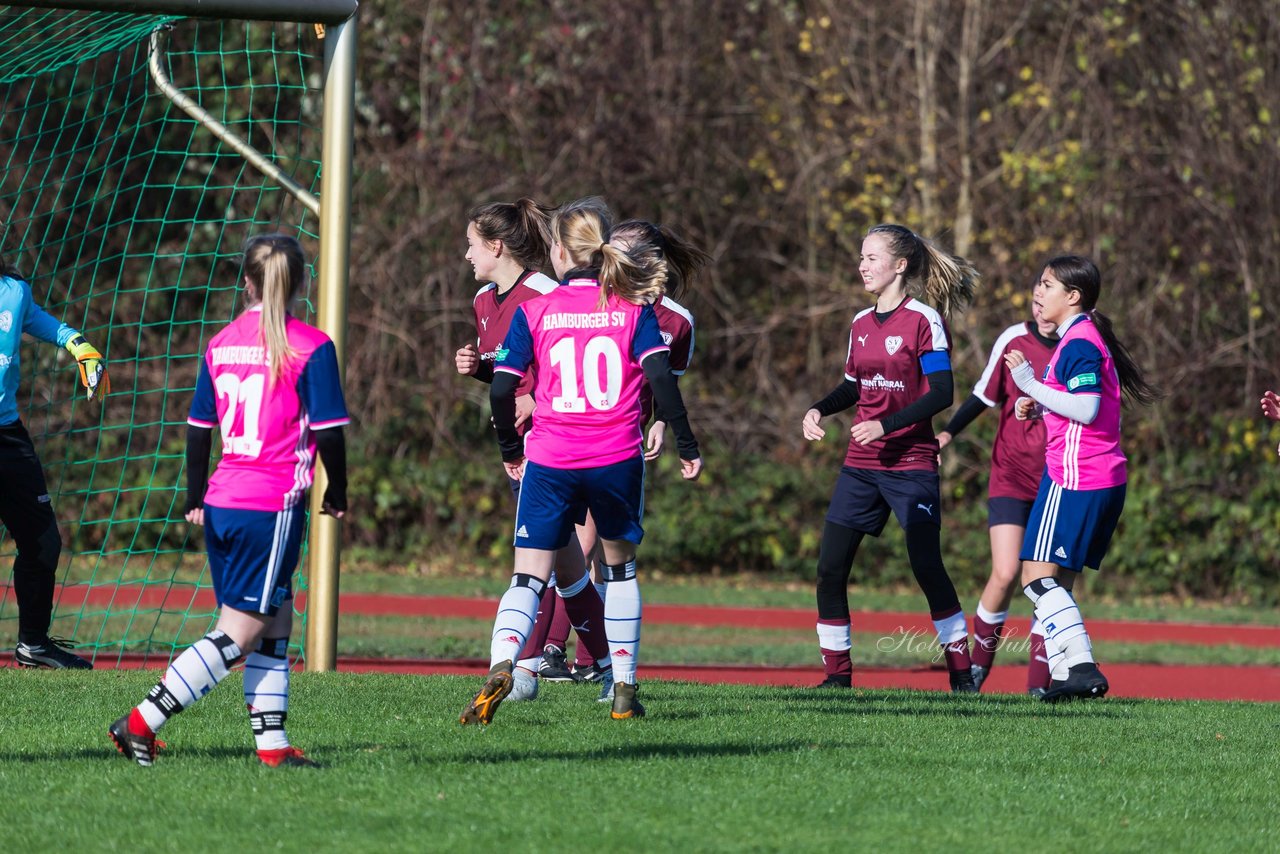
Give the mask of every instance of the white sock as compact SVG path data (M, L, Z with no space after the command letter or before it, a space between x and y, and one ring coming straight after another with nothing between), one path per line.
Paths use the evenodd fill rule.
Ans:
M843 623L839 625L832 625L819 622L816 626L820 649L835 651L847 651L851 649L851 627L849 623Z
M989 612L979 600L976 609L976 615L984 622L991 626L1002 625L1007 622L1008 615L1008 611L996 612Z
M949 617L933 620L939 645L946 646L967 637L968 633L966 617L962 610Z
M637 579L633 576L628 579L609 582L609 591L605 601L605 630L609 645L615 683L635 684L641 629L642 602Z
M159 731L169 718L196 702L227 676L231 665L241 657L241 651L231 638L219 630L214 630L183 651L168 667L164 676L137 708L153 732Z
M1043 578L1027 586L1025 591L1034 604L1036 617L1044 630L1051 669L1055 679L1066 678L1057 676L1060 669L1053 655L1055 649L1062 657L1062 667L1068 670L1077 664L1093 662L1091 644L1079 610L1071 593L1061 586L1052 578Z
M243 693L258 750L274 750L289 747L285 727L287 715L290 677L287 653L288 637L264 639L258 649L245 659Z
M503 661L516 661L535 623L541 596L545 588L544 583L531 575L517 574L512 577L511 585L501 598L494 626L491 643L491 666Z

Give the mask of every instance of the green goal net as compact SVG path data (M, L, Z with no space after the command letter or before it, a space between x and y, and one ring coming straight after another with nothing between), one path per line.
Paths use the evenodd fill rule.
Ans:
M315 258L318 226L314 210L246 160L241 151L176 106L160 85L163 79L253 148L302 190L318 193L322 114L323 35L311 25L189 20L120 13L31 10L0 6L0 147L5 165L0 175L1 253L30 280L37 304L83 333L107 358L113 391L103 405L83 399L74 363L62 348L27 337L22 344L18 409L42 460L63 539L51 634L72 639L101 666L140 661L159 663L209 630L215 610L201 533L183 520L185 421L204 346L240 307L239 248L252 235L276 230L297 235ZM0 527L0 650L11 650L17 635L17 606L10 573L15 546ZM304 636L299 619L293 638Z

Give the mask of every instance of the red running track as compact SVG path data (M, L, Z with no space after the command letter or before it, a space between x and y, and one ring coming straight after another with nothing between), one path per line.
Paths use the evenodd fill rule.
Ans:
M1240 666L1174 666L1127 664L1103 665L1112 686L1110 698L1156 698L1182 700L1231 700L1280 702L1280 668ZM710 684L744 684L786 687L806 687L816 685L824 676L818 668L788 667L645 664L640 669L644 678L700 682ZM449 675L481 676L489 669L487 660L392 659L340 657L337 663L339 671L357 673L391 673L422 676ZM863 667L854 669L855 687L875 689L890 688L943 691L949 690L946 670L935 668L911 668ZM1021 693L1025 689L1023 666L995 668L986 682L984 693ZM116 657L99 656L98 669L159 669L165 665L165 656L128 654ZM12 655L0 656L0 666L12 666Z
M1112 685L1111 697L1280 701L1280 667L1247 666L1107 664L1103 667ZM1090 620L1090 633L1095 639L1115 642L1232 645L1258 648L1280 646L1280 627ZM58 598L59 608L89 606L122 613L137 607L178 611L215 608L211 591L187 586L112 585L63 587ZM647 605L645 620L658 624L767 629L812 633L815 619L811 612L793 609L663 605ZM348 614L492 620L496 602L487 599L379 594L341 594L339 611ZM645 677L703 682L795 686L815 685L823 676L817 668L642 665ZM351 672L391 672L423 675L444 674L480 675L486 662L339 658L339 669ZM855 683L858 687L946 690L946 672L932 668L856 668ZM922 613L857 612L853 616L854 631L929 638L935 629ZM996 667L987 681L988 692L1018 692L1024 691L1023 668ZM100 657L99 666L115 663L119 667L162 667L164 658L127 655L111 662ZM1026 618L1010 620L1009 635L1025 635L1029 627ZM0 587L0 601L8 597L9 589Z
M1231 645L1256 648L1280 647L1280 626L1139 621L1088 620L1089 633L1094 640L1136 643L1177 643L1205 646ZM121 614L140 608L176 611L198 610L213 611L215 606L212 590L186 585L77 585L60 588L55 601L59 609L93 606ZM783 630L814 632L815 613L798 609L646 604L644 618L655 624ZM497 600L458 597L344 593L339 596L339 613L375 616L442 617L492 620ZM852 616L854 632L932 636L935 630L926 613L854 612ZM1013 618L1007 623L1006 636L1025 638L1030 627L1028 618ZM0 602L10 597L9 587L0 586ZM299 606L305 606L306 592L299 595Z

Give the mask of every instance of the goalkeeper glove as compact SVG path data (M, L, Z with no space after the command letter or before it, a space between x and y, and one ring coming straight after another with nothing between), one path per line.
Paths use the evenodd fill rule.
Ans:
M64 346L77 360L81 382L87 392L87 399L92 400L100 391L103 398L110 393L110 382L106 371L105 358L91 345L78 333Z

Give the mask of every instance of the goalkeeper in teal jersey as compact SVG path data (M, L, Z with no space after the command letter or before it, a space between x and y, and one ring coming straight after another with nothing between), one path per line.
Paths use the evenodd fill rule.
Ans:
M64 347L76 358L89 399L110 392L103 357L76 329L58 321L33 302L31 286L17 270L0 260L0 520L15 543L17 552L13 565L12 584L19 610L19 635L14 662L23 667L92 668L90 662L65 650L66 642L49 638L57 563L61 552L61 541L44 476L32 439L20 420L17 399L20 371L20 343L23 333Z

